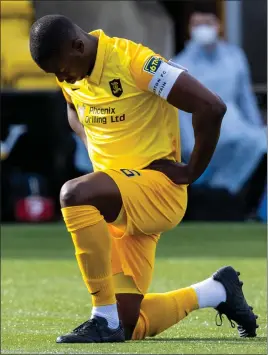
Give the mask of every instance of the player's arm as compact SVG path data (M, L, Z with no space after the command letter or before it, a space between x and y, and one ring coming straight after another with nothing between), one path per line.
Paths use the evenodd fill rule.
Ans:
M188 74L186 69L169 62L160 56L155 54L147 48L143 47L140 49L138 48L133 56L130 69L137 86L143 90L152 92L167 101L172 105L177 108L192 114L192 121L195 139L195 145L189 163L178 167L178 181L182 184L190 184L199 178L209 164L216 147L219 138L221 125L223 117L226 111L226 106L220 98L205 87L198 81Z
M72 103L68 102L67 103L67 111L68 121L70 125L70 126L77 135L78 135L85 145L87 148L87 141L86 136L83 125L81 123L79 120L75 107Z
M221 124L227 108L223 101L220 98L205 87L198 81L185 71L183 71L178 75L167 96L167 101L177 108L192 114L192 122L195 140L195 144L188 164L182 167L180 172L182 183L190 184L199 178L205 170L211 159L215 150L220 134Z
M80 138L83 142L87 149L87 141L85 132L83 127L80 121L79 120L75 107L70 96L67 92L63 87L61 82L56 78L56 81L59 86L62 90L62 93L67 103L67 113L68 121L70 126L73 130Z

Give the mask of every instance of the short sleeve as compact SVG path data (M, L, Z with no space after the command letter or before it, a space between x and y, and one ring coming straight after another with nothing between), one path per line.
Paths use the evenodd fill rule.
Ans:
M131 58L130 65L130 70L137 87L145 91L150 91L156 95L161 97L166 100L175 82L180 74L187 69L171 61L168 61L163 57L155 53L150 49L139 44L134 54Z
M61 82L59 82L59 81L56 77L56 81L58 85L62 90L62 92L65 98L68 103L72 103L72 101L71 97L66 91L63 86Z
M139 44L136 49L131 58L130 66L130 70L136 84L140 89L147 91L149 84L158 68L162 62L167 62L167 60L161 56L150 49Z

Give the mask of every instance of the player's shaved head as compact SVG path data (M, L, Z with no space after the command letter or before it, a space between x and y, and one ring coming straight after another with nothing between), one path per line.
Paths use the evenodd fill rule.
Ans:
M32 26L30 33L30 51L33 59L40 68L47 72L54 73L60 81L65 80L69 82L74 82L83 78L88 72L94 63L98 40L89 35L68 18L61 15L47 15L37 20Z
M61 52L68 43L76 39L76 30L75 26L70 19L64 16L58 15L48 15L41 18L34 23L31 29L30 34L30 50L32 57L37 64L42 68L46 66L48 62L59 56Z

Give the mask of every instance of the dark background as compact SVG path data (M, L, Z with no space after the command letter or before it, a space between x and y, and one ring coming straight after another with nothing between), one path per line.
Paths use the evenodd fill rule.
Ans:
M7 160L2 161L1 202L2 221L14 220L13 204L16 199L16 193L18 186L18 178L14 186L12 176L21 174L21 183L27 174L37 174L43 177L45 182L43 189L45 195L50 197L55 201L56 211L55 219L60 218L58 196L61 185L66 181L82 174L74 167L74 159L75 143L67 122L65 101L60 91L26 91L8 90L1 88L1 127L0 138L4 141L8 133L8 127L12 124L26 124L28 130L19 140ZM261 109L265 112L267 108L266 104L267 96L266 92L267 60L266 46L267 42L267 26L266 22L267 6L265 0L243 0L242 5L242 43L248 57L252 74L253 82ZM223 1L161 1L162 5L166 8L174 23L175 29L175 36L176 52L182 50L188 37L188 20L191 13L197 10L214 12L223 22L225 17ZM35 1L34 4L37 12L41 2ZM256 16L259 20L256 27ZM222 35L224 36L224 29Z

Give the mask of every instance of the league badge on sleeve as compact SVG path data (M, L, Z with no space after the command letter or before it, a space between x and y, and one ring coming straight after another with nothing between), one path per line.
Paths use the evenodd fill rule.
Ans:
M144 71L154 75L157 70L162 62L162 59L160 57L152 56L154 57L150 57L146 62L143 68Z
M114 79L111 81L109 81L109 84L113 95L117 97L120 97L122 95L123 91L123 90L120 79Z

